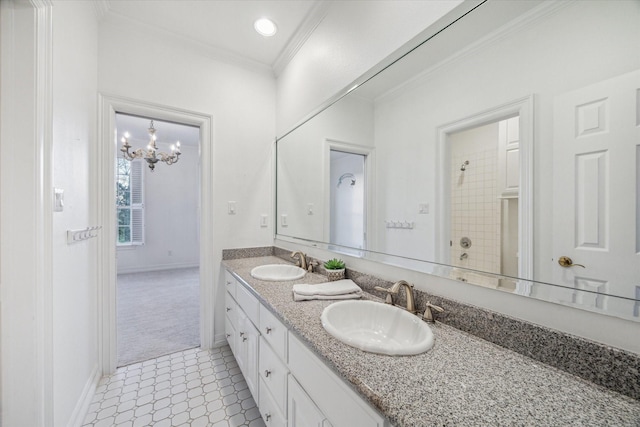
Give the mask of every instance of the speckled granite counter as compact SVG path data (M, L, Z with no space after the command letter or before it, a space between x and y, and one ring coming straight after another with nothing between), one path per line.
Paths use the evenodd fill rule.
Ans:
M250 269L261 264L287 263L280 258L269 256L223 261L223 265L254 290L259 299L264 303L317 354L358 392L376 407L397 427L437 425L492 426L640 426L640 401L612 392L559 370L548 366L440 323L431 326L435 336L435 346L428 352L417 356L395 357L367 353L346 345L329 335L323 328L320 321L320 313L332 301L315 301L293 302L291 288L293 283L320 283L326 281L326 276L308 273L303 279L293 282L264 282L250 277Z

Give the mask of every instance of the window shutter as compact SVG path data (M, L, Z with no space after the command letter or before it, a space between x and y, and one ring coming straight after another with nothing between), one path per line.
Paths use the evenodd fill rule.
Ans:
M144 244L144 212L142 208L131 207L131 244L138 245Z
M131 244L136 245L144 245L144 177L143 162L139 160L131 161L130 180L131 202Z
M144 204L143 195L143 163L139 160L131 161L130 178L131 204L131 206L140 205Z

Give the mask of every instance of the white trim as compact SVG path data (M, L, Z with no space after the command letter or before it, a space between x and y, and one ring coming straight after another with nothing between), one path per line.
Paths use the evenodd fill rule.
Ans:
M328 138L324 140L323 154L324 158L322 185L323 190L324 210L323 241L330 244L330 199L331 195L330 190L330 150L336 150L365 156L365 202L366 206L365 223L366 236L364 250L374 247L377 242L371 240L375 238L374 230L377 223L377 218L375 206L375 190L376 186L375 179L376 152L375 147L353 144Z
M225 333L221 333L216 335L215 336L212 347L219 347L228 344L227 338Z
M518 278L533 280L533 163L534 137L534 96L530 95L455 121L437 128L437 163L436 182L438 204L439 208L436 212L436 224L440 225L436 233L437 263L450 264L449 235L451 227L448 209L450 203L448 186L450 174L450 165L447 135L497 121L504 118L518 114L520 118L520 143L519 150L520 158L518 227L519 231L519 245Z
M272 65L273 70L276 78L281 74L289 63L295 56L318 26L322 22L326 16L330 6L330 2L321 1L316 3L300 25L287 44L275 60Z
M116 359L116 223L114 174L113 162L117 151L117 139L114 133L116 111L196 126L200 128L200 203L200 339L202 348L210 348L214 343L214 268L211 261L214 257L213 220L213 158L214 154L213 131L213 117L205 114L170 107L162 105L113 95L99 94L99 146L97 150L97 156L100 160L94 179L93 192L99 194L98 207L99 224L103 226L102 238L99 245L98 281L99 291L99 323L101 327L99 335L99 350L102 372L106 374L114 372L117 364Z
M79 427L83 425L83 422L93 398L101 377L101 372L97 363L93 369L83 389L76 405L70 417L67 427Z
M140 266L142 267L130 267L120 268L117 272L117 274L142 273L146 272L161 271L178 269L189 268L194 268L199 267L199 263L188 263L183 263L159 264Z
M53 398L54 369L53 362L53 210L53 96L52 92L53 64L52 58L53 46L53 28L52 5L51 1L31 1L36 9L36 109L36 210L36 271L38 275L36 293L37 305L36 316L38 351L38 364L41 371L42 415L41 426L53 426L54 413Z
M2 33L0 38L2 42L2 129L2 201L2 289L2 362L0 376L2 383L1 422L9 424L28 419L35 427L53 426L53 311L52 248L53 236L52 185L53 109L52 86L52 3L47 0L33 0L20 2L1 2ZM24 376L10 363L23 356L30 365L33 375ZM14 165L16 156L25 154L32 157L25 163ZM16 221L24 209L32 212L33 218ZM23 270L25 258L31 263L28 273ZM21 388L12 395L11 386L20 383ZM22 320L26 316L27 324L18 325ZM27 352L19 350L23 344Z

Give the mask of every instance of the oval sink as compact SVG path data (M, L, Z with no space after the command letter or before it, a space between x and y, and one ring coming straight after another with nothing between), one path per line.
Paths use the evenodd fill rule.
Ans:
M286 281L300 279L306 274L305 270L297 266L285 264L271 264L269 265L264 265L253 268L250 273L252 277L260 280L271 281Z
M355 301L351 300L333 303L322 311L321 319L324 329L336 338L349 345L368 352L390 355L413 355L422 353L430 349L434 343L433 333L427 324L416 316L402 309L386 304L370 301Z

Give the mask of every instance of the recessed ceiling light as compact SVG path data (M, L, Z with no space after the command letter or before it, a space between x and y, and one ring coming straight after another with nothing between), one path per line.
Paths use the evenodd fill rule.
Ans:
M272 36L277 32L277 28L274 22L267 18L260 18L254 22L254 27L257 32L262 35L266 37Z

